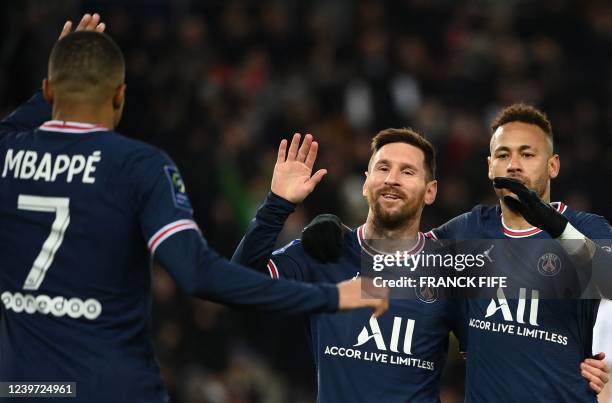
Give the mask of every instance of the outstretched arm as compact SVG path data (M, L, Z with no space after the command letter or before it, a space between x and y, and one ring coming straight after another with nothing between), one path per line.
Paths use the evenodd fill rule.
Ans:
M123 159L124 175L119 176L126 181L125 186L133 192L133 205L137 207L142 234L152 255L167 269L183 290L192 295L229 304L251 306L266 310L294 314L316 312L333 312L337 310L371 306L379 313L387 308L388 300L361 299L361 282L343 283L337 286L314 285L285 281L278 281L229 262L221 257L208 247L193 219L191 205L188 198L185 185L177 168L169 157L155 147L142 145Z
M347 281L337 285L309 284L282 279L276 280L227 261L208 248L203 238L195 231L182 231L173 235L162 243L155 252L156 258L169 272L182 289L191 295L231 305L249 306L268 311L290 314L303 314L321 312L331 312L368 307L373 308L377 317L388 309L388 299L378 299L362 298L361 281Z
M263 273L267 273L274 278L278 277L278 269L270 261L278 236L282 229L287 218L295 210L295 205L273 193L269 193L265 201L257 211L255 218L250 223L244 236L237 247L231 259L232 261L249 267ZM298 269L297 267L292 272L297 273ZM295 278L298 276L289 276Z

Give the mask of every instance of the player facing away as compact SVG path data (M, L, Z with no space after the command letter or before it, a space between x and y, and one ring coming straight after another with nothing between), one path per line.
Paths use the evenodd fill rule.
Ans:
M208 247L192 217L192 210L180 173L172 161L158 149L113 132L121 116L125 93L123 56L114 42L104 34L98 15L85 15L74 32L69 21L52 51L43 90L47 103L39 93L0 123L0 252L3 262L0 272L1 315L0 322L0 382L76 382L76 402L166 402L167 398L149 339L151 296L150 258L154 256L188 294L221 302L287 313L333 312L343 309L371 306L380 314L386 308L387 300L361 299L360 281L348 282L337 286L300 284L288 281L279 282L224 260Z
M303 201L326 173L321 169L311 176L318 145L308 133L299 148L300 134L295 134L288 150L286 140L281 141L272 181L271 192L259 210L234 255L233 260L269 273L271 277L296 279L314 284L346 280L359 275L363 258L380 252L367 242L366 238L383 240L383 244L401 240L406 252L415 254L437 247L436 242L429 240L419 230L422 209L434 201L437 189L434 148L426 139L409 129L389 129L378 134L372 141L372 154L363 191L370 207L365 224L345 236L327 240L339 244L338 260L334 263L321 263L309 257L298 239L272 254L274 245L286 219L294 210L295 204ZM439 299L427 289L409 299L393 299L386 315L377 319L371 318L368 312L356 311L346 314L310 314L307 328L317 373L318 403L347 402L439 402L439 383L448 348L448 337L451 330L462 335L456 310L461 306L448 299Z
M510 272L525 270L537 273L541 268L545 275L554 275L578 262L590 264L594 262L592 275L602 294L609 298L612 283L609 278L612 264L609 253L612 235L610 225L603 217L573 210L562 202L550 203L550 181L559 174L560 157L553 152L552 129L545 115L532 106L517 104L504 109L494 122L488 161L488 175L501 202L495 207L479 206L433 230L430 235L435 238L470 240L522 238L535 241L522 257L526 265L519 267L509 265L500 269ZM494 299L471 299L467 301L467 375L466 402L492 401L531 402L596 402L592 391L599 392L607 380L607 369L603 361L591 359L593 330L599 299L544 300L538 298L538 290L527 287L517 295L506 295L502 292ZM336 244L322 240L341 236L343 229L337 217L319 217L305 231L302 238L310 254L324 260L335 254ZM494 247L489 255L498 265L504 262L503 250ZM563 249L562 253L552 255L544 245L555 246L554 238Z

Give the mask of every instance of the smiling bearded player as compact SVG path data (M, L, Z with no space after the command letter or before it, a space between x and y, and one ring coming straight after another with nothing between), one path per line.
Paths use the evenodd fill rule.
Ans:
M514 329L515 333L497 332L470 326L468 334L466 402L490 401L543 402L557 401L596 402L593 392L599 392L607 379L607 369L602 361L591 359L592 335L599 299L539 300L537 290L525 290L523 295L500 295L492 300L472 299L467 302L467 323L490 323L492 328ZM488 172L500 201L499 205L490 207L480 205L430 232L433 238L464 240L521 238L532 242L533 248L525 250L524 260L532 259L529 267L540 267L545 271L547 253L537 248L545 243L562 245L566 255L550 262L578 261L592 266L592 278L603 296L610 297L612 284L609 277L612 230L604 217L573 210L562 202L550 203L550 181L559 175L561 158L554 152L551 124L543 113L530 105L516 104L502 110L492 126ZM326 240L341 236L344 230L336 216L318 216L302 235L304 248L312 255L324 261L332 261L338 246ZM492 259L503 260L501 247L490 251ZM514 267L501 267L507 272L516 272Z
M348 279L356 277L372 257L384 254L375 249L388 251L401 250L412 256L437 248L437 242L427 240L419 228L423 208L434 201L437 188L435 177L435 154L432 145L420 135L408 129L386 129L377 134L372 141L372 153L362 192L370 206L365 224L343 237L325 240L340 245L337 262L324 264L308 256L298 239L273 254L273 247L287 217L294 211L296 204L303 201L326 173L322 169L311 175L318 145L308 134L298 150L300 136L296 134L287 153L285 140L281 143L272 181L271 192L261 207L232 259L269 274L274 278L289 278L316 284L334 279ZM345 315L310 315L307 323L310 345L316 366L319 403L354 402L439 402L439 383L448 348L449 331L461 334L464 328L459 320L458 305L425 292L416 295L413 291L411 299L397 299L392 302L386 315L374 320L366 310Z

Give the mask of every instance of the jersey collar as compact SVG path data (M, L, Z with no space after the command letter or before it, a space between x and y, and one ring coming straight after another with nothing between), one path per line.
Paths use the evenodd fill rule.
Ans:
M501 222L503 230L504 235L511 238L523 238L532 236L540 233L542 230L536 227L532 227L527 229L512 229L508 227L505 223L503 218L503 214L500 214ZM559 213L564 214L567 209L567 205L561 202L552 202L551 204Z
M365 236L365 223L356 229L357 235L357 239L359 244L363 251L372 256L376 255L387 254L386 252L379 251L373 248L367 244ZM418 232L417 240L413 248L406 252L409 254L417 254L422 251L425 244L425 237L422 232Z
M57 132L72 133L83 133L103 131L108 131L108 128L101 125L68 121L55 120L51 120L44 123L39 128L40 130L47 131Z

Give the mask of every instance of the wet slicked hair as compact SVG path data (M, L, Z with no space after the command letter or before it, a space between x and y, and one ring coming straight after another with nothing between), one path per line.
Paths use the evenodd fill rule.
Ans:
M399 142L409 144L423 151L426 171L428 180L433 180L436 176L436 154L435 149L429 141L411 128L391 128L380 131L372 140L371 145L372 155L368 167L369 171L374 156L378 150L387 144Z
M86 101L100 101L111 95L116 88L124 82L125 74L125 62L122 52L113 40L105 34L94 31L80 31L71 33L57 42L53 48L48 62L48 77L59 96Z
M515 103L503 109L496 117L491 126L493 135L499 127L512 122L519 122L536 125L542 130L547 137L552 147L553 144L553 137L552 126L546 114L535 107L534 106L522 103Z

